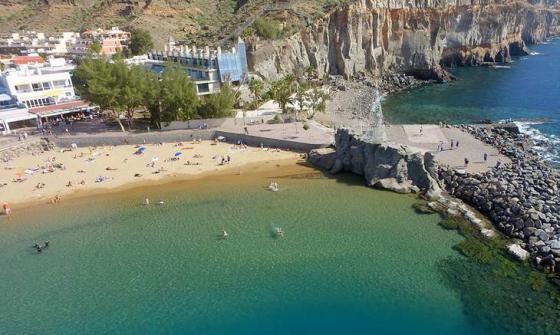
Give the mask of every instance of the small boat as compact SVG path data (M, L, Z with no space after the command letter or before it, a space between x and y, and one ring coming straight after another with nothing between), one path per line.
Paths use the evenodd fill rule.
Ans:
M230 236L228 234L224 229L220 235L219 234L220 239L226 239Z
M275 192L279 191L278 183L274 182L273 183L272 181L268 187L269 190L273 192Z
M166 203L162 200L161 199L158 203L158 205L163 205Z

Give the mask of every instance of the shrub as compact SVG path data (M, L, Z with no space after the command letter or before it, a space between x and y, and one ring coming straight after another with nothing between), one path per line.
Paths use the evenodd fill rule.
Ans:
M252 26L258 36L262 38L267 40L271 40L279 38L281 33L281 30L279 26L275 21L261 17L260 17L255 20Z

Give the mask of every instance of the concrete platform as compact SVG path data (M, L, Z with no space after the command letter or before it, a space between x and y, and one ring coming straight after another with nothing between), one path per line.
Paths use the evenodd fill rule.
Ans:
M471 135L456 128L443 128L438 125L391 125L386 127L387 140L434 153L437 159L440 163L448 165L456 169L463 169L471 173L485 172L495 166L499 159L503 164L512 163L509 158L499 153L497 149L475 138ZM459 141L459 146L451 149L451 139L455 142ZM438 146L442 141L444 146L444 151L438 151ZM483 160L484 152L488 155L487 162ZM468 158L469 162L468 166L465 166L464 159Z

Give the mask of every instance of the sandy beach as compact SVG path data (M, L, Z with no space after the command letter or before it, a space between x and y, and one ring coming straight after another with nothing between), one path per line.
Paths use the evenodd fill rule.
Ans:
M186 179L226 171L240 174L242 166L250 166L290 160L294 162L301 158L301 154L287 151L249 147L209 141L200 142L166 143L155 145L136 146L131 145L79 148L72 150L60 150L45 152L41 154L22 156L0 165L0 203L6 203L18 207L35 203L50 203L58 196L62 202L70 196L78 196L137 186L146 183L160 182L171 178Z

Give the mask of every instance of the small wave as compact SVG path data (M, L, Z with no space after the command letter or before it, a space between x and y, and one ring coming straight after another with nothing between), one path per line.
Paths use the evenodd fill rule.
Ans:
M533 149L538 152L541 157L546 160L549 161L555 165L560 165L560 140L557 135L551 134L545 134L541 132L541 131L531 126L538 124L542 124L544 122L524 122L516 121L514 122L518 127L520 132L528 136L532 139L534 144Z

